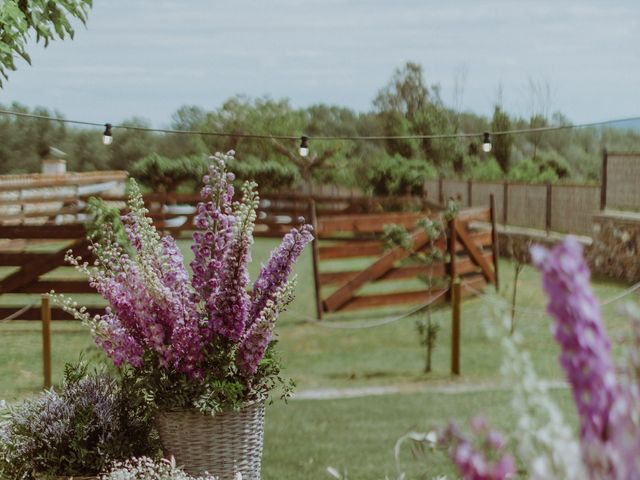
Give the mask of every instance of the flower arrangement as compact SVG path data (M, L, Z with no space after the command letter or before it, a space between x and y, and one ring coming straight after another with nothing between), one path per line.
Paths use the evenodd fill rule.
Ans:
M102 373L88 374L86 364L66 367L65 380L59 392L52 389L44 392L36 397L11 406L5 406L0 423L0 478L30 479L35 476L44 477L90 475L98 475L111 461L124 459L135 455L152 454L159 449L154 443L148 423L135 404L131 404L131 397L122 384Z
M213 156L201 191L203 199L198 205L192 244L191 278L184 264L182 254L172 236L161 237L148 217L140 191L134 181L130 185L129 212L123 218L127 242L118 242L117 236L107 227L93 245L95 264L89 265L69 253L67 260L88 276L91 284L110 304L103 315L91 318L84 309L64 297L61 305L90 327L97 343L119 368L132 370L145 397L161 408L193 408L212 413L223 408L238 408L247 402L265 397L281 380L279 362L273 349L273 331L277 317L293 299L295 279L289 279L293 264L313 237L311 226L304 224L291 230L261 269L253 287L249 289L248 265L251 260L254 225L259 199L254 182L243 183L241 200L234 202L233 173L227 172L226 163L233 158L233 152Z

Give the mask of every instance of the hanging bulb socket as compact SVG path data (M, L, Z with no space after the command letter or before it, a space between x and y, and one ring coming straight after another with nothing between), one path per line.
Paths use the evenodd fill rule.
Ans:
M485 153L489 153L491 151L492 147L491 141L491 137L489 132L484 132L483 136L483 140L482 149Z
M110 145L113 141L112 130L112 126L110 123L106 123L105 126L105 130L103 134L103 144L106 145Z
M307 157L309 153L308 138L308 137L304 135L302 136L301 137L301 141L299 149L299 153L301 157Z

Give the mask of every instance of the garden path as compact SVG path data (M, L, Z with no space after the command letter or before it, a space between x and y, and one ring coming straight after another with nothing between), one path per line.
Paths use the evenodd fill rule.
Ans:
M448 394L462 394L475 392L496 391L506 391L511 390L514 386L501 382L484 382L480 383L453 383L428 386L424 384L406 384L382 386L340 388L329 388L302 390L294 394L293 400L333 400L405 393L416 393L418 392ZM568 384L564 381L558 380L544 380L541 382L547 389L561 389L568 388Z

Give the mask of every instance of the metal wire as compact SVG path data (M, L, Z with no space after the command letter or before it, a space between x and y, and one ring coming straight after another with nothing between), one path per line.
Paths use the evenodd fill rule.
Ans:
M6 317L2 319L0 319L0 323L9 322L18 317L28 310L36 305L35 303L31 303L14 312Z
M464 288L468 288L473 293L475 297L479 297L481 301L505 308L517 313L536 316L546 316L547 314L546 310L531 309L522 307L514 307L505 300L499 298L487 296L485 293L474 288L467 284ZM599 303L601 307L610 305L626 297L640 289L640 281L622 292L609 298Z
M184 135L193 135L223 137L288 140L299 140L301 135L285 135L271 134L204 131L166 129L113 124L111 129L116 129ZM334 141L408 140L464 138L475 137L482 137L485 132L479 132L463 133L439 134L422 134L387 136L349 136L345 135L329 136L325 135L307 136L309 139ZM615 123L640 120L640 116L622 118L578 124L570 124L489 132L493 136L542 132L600 126ZM73 124L100 127L104 127L107 123L102 123L68 119L1 109L0 114Z

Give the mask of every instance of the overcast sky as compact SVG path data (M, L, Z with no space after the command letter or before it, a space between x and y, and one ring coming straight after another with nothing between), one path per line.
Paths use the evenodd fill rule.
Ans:
M445 103L453 103L454 79L466 71L462 109L489 114L497 97L498 85L503 84L503 103L510 112L525 114L529 105L528 78L551 85L551 109L564 111L574 123L640 114L640 3L636 1L538 0L534 1L354 0L95 0L87 28L79 27L75 39L31 48L33 66L20 61L0 95L0 103L16 102L57 108L69 118L112 123L134 115L146 117L157 126L167 125L174 109L186 103L213 108L232 95L288 97L296 107L322 102L343 105L362 111L370 109L375 92L387 82L394 69L411 60L422 64L428 83L440 83Z

